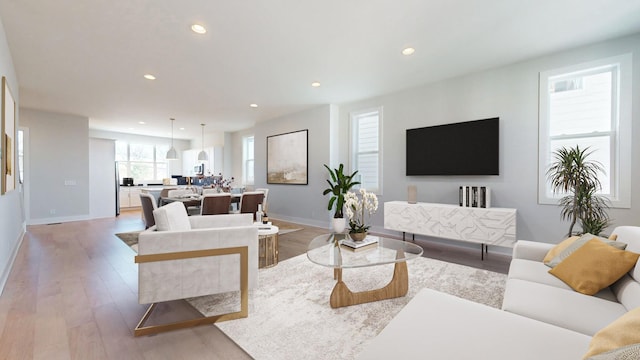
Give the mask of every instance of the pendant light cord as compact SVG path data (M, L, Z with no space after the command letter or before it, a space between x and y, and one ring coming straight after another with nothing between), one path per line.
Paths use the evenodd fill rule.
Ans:
M171 122L171 129L172 127L171 136L171 146L173 149L174 145L173 141L174 131L174 127L173 127L175 119L174 118L170 118Z

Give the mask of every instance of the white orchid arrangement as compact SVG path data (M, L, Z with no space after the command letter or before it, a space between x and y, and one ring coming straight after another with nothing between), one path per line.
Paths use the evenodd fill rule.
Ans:
M376 195L361 188L359 191L360 197L355 193L350 191L345 194L345 211L349 219L350 233L357 233L366 232L370 227L370 225L366 225L371 216L378 210L378 200Z

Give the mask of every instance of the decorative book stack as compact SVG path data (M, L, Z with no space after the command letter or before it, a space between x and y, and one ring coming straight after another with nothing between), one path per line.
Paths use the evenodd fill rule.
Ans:
M490 188L483 186L459 186L459 205L463 207L491 208L491 193Z
M270 221L266 223L260 222L254 222L254 226L257 226L259 230L271 230L272 223Z
M377 248L378 238L379 237L368 235L361 241L355 241L349 238L341 241L340 243L343 248L353 251L361 251L366 249Z

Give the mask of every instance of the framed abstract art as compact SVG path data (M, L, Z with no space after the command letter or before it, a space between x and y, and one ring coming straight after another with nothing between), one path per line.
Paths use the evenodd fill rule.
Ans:
M308 185L308 130L301 130L293 132L269 136L267 138L267 184L283 184Z

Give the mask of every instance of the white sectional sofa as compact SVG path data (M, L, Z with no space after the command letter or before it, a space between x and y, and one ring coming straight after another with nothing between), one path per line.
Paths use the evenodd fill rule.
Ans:
M592 296L580 294L548 272L550 268L542 263L542 259L554 245L527 241L518 241L514 249L506 287L502 310L492 308L429 289L422 290L409 303L383 330L379 335L368 343L358 359L531 359L582 359L587 352L593 335L629 311L640 306L640 268L638 264L611 286ZM615 229L613 233L618 235L617 241L627 243L627 250L640 254L640 227L623 226Z
M575 291L557 277L548 273L549 267L543 264L542 260L553 245L519 240L515 247L508 277L503 304L503 310L555 325L591 336L601 329L633 308L640 307L640 266L637 266L611 286L602 290L593 296L584 295ZM640 227L622 226L615 229L612 233L617 235L617 242L627 243L626 250L640 254Z

